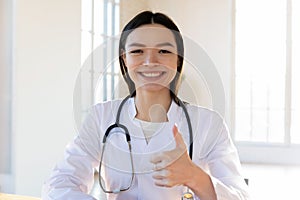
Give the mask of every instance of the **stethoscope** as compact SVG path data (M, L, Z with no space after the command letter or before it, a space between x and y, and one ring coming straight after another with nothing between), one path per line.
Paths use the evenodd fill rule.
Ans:
M120 123L120 117L123 106L127 100L132 96L129 95L123 99L118 109L115 123L108 127L103 137L102 143L103 143L100 162L99 167L99 183L102 190L106 193L113 193L115 194L128 190L132 185L134 177L134 170L133 159L132 154L131 139L129 132L126 126ZM126 136L126 140L128 144L128 149L130 154L131 170L131 179L129 185L126 187L115 190L108 190L103 186L102 181L103 179L101 175L101 171L104 153L107 139L112 130L116 128L121 129L125 135ZM193 134L192 130L191 121L185 105L184 104L178 97L177 100L179 104L179 105L183 110L187 121L189 132L189 156L192 161L193 151ZM194 199L193 194L189 191L188 187L187 190L182 196L181 200L190 199L188 200Z

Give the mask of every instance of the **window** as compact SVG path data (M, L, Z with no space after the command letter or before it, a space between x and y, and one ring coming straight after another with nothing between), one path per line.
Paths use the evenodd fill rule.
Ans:
M235 121L234 138L239 147L251 146L260 149L269 149L271 154L260 154L253 149L247 149L248 153L253 152L258 160L254 157L245 159L249 161L274 162L300 163L300 161L294 161L292 156L283 155L286 153L294 153L299 152L300 138L300 108L299 110L300 100L299 92L300 90L299 55L300 28L295 24L300 24L300 5L298 0L236 0L235 27ZM274 148L278 150L277 159L273 158L274 152Z
M75 99L75 106L80 107L80 112L85 113L89 107L97 102L100 102L115 98L118 93L117 86L119 82L118 51L117 53L118 40L117 36L119 33L119 0L86 0L82 2L82 43L81 41L82 49L81 55L82 65L82 69L77 81L77 85L75 93L77 94L75 98L79 98L81 100ZM82 114L81 120L85 117Z

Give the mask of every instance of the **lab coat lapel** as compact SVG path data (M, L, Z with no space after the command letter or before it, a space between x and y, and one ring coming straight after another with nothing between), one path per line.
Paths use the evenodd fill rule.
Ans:
M136 171L145 172L152 169L152 166L149 165L151 156L155 153L171 150L175 148L176 144L173 136L172 129L175 123L177 124L180 130L183 128L186 121L185 117L180 106L178 106L173 100L167 114L168 120L160 130L158 130L150 140L148 144L146 143L143 132L139 123L135 120L136 113L136 109L134 99L130 98L128 101L127 107L122 111L121 122L124 122L128 128L131 136L132 150L135 162Z
M150 163L151 158L154 154L174 149L176 145L175 142L172 131L174 124L178 122L177 106L173 104L175 102L172 102L172 103L168 112L168 119L169 121L164 124L152 137L149 142L147 146L145 142L144 143L144 149L140 152L143 152L143 156L140 157L140 165L141 169L145 172L152 172L153 168L153 164Z
M172 131L174 125L179 123L180 108L173 100L172 102L169 109L167 114L168 120L161 129L157 131L153 137L151 139L147 147L147 151L155 153L160 152L171 150L175 148L175 142Z
M146 145L143 132L139 123L138 123L134 120L137 112L136 111L135 103L134 102L134 98L131 98L130 97L127 112L129 114L124 116L124 121L126 121L126 125L128 128L130 133L132 145L132 149L133 153L143 153Z
M174 148L174 139L172 133L173 122L167 122L156 132L150 140L148 144L146 149L145 149L147 153L156 153L170 150Z

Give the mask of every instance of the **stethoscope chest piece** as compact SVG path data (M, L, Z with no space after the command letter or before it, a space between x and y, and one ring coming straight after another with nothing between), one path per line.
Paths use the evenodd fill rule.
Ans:
M194 200L193 194L189 192L185 192L182 196L181 200Z

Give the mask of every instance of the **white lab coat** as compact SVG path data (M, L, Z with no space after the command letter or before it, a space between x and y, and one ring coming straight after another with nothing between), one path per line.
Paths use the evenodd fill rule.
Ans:
M101 153L103 136L106 130L111 124L115 123L117 110L120 104L121 100L116 100L98 104L92 107L88 116L78 134L72 142L66 147L64 160L58 163L54 169L49 179L44 183L42 195L42 199L81 200L89 200L94 198L88 194L93 184L94 172L94 168L98 169ZM210 175L218 200L237 200L248 199L247 187L240 172L240 164L237 151L232 142L224 121L217 113L207 109L192 105L186 105L190 117L194 135L193 156L193 162L200 167ZM180 199L186 188L182 186L167 188L155 186L151 171L154 166L148 161L154 153L173 149L175 145L172 133L172 127L176 123L187 145L189 140L187 122L182 109L173 101L167 114L168 120L162 128L156 132L147 145L140 124L134 119L136 114L134 99L130 98L124 105L121 114L120 123L126 125L131 135L132 152L134 163L135 174L133 184L129 190L118 194L111 194L106 197L110 200L131 200L135 199L144 200L152 200L167 199L169 200ZM103 166L106 172L104 175L109 185L115 186L123 181L128 181L131 172L127 143L123 134L114 133L109 137L110 145L105 151L105 163Z

